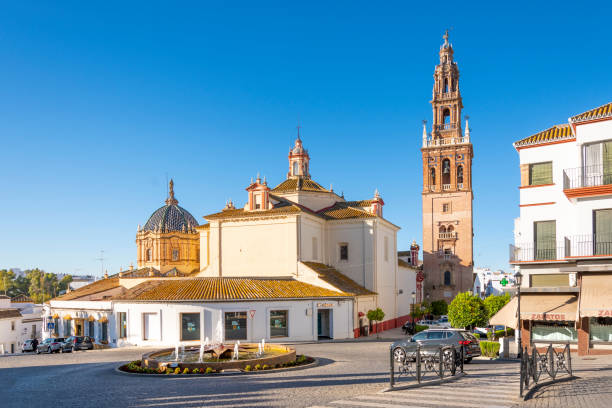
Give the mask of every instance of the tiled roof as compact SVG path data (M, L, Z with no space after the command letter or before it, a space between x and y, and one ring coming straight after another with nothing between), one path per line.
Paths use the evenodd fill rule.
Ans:
M243 278L192 278L186 279L151 281L145 282L129 290L125 294L115 297L114 300L149 301L216 301L239 300L257 300L303 298L340 298L349 297L350 294L334 291L291 279L265 279Z
M120 286L118 277L112 277L105 279L101 279L90 284L82 287L58 297L52 300L59 300L63 301L68 300L73 300L81 297L90 295L112 289L116 288Z
M5 309L0 309L0 319L12 318L17 317L23 317L18 309L10 308L3 308Z
M0 295L0 299L10 299L10 297L6 295Z
M189 231L198 226L198 223L194 217L185 209L175 204L166 205L159 208L153 213L143 228L144 231L157 231L159 227L162 232L180 231L178 232Z
M326 208L319 211L316 213L329 220L331 220L361 218L361 219L376 218L376 215L363 210L360 208L356 208L350 205L357 202L338 202L331 207Z
M398 266L409 268L415 268L411 264L401 259L398 259Z
M351 201L346 202L345 204L349 206L360 207L370 207L374 201L375 200L370 199L369 200L365 200Z
M590 110L570 118L570 122L574 123L603 118L612 117L612 102L606 104L596 108Z
M152 267L145 267L145 268L123 271L119 274L112 275L114 276L112 277L130 278L159 277L186 277L199 270L197 268L192 271L188 273L184 273L179 271L175 268L172 269L163 273L162 274L159 270Z
M14 297L11 299L11 303L33 303L33 300L29 297L25 295L22 294Z
M534 145L551 142L574 138L570 124L559 124L561 125L556 125L550 128L528 137L520 140L514 143L515 148L524 147L522 146Z
M298 190L303 191L329 192L329 191L313 180L309 178L291 178L284 181L277 186L271 191L276 192L290 192Z
M365 288L332 267L321 263L313 262L302 262L307 266L317 272L318 276L323 280L342 291L349 294L357 296L364 295L374 295L375 293Z
M297 214L303 210L299 206L292 204L290 205L275 205L272 209L268 210L246 211L243 208L239 209L226 210L203 217L209 220L231 218L255 218L265 216L277 216Z

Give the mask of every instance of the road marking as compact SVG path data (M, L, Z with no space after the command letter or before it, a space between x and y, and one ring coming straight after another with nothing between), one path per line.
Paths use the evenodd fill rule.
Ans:
M397 395L398 396L406 395L423 396L437 395L444 396L457 397L457 399L461 399L470 398L490 400L490 398L480 396L479 394L488 391L483 389L475 390L459 390L437 389L411 389L409 390L400 390L390 393L385 393L385 395L393 396ZM495 395L495 399L499 399L511 401L515 400L519 392L496 392L492 395Z
M406 405L405 402L439 406L447 406L468 408L477 407L479 408L483 406L482 401L456 401L444 399L440 399L430 396L425 400L415 401L415 398L405 397L397 397L371 396L366 395L355 397L359 399L366 399L378 401L385 401L397 403L401 403L401 406L408 406L412 407L412 405ZM487 405L488 408L508 408L512 405Z
M400 405L390 404L370 402L354 401L342 400L332 402L332 404L340 404L354 406L374 407L383 408L402 408L406 407L417 408L432 408L428 407L409 405L404 404Z

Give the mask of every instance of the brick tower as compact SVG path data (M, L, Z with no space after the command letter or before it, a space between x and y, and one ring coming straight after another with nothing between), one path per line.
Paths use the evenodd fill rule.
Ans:
M427 133L426 121L423 125L423 145L422 149L423 167L423 256L425 280L424 291L430 301L442 299L450 302L458 292L472 290L473 250L473 225L472 206L473 198L471 172L473 152L467 118L464 135L461 126L462 97L459 88L459 69L453 58L453 49L448 40L448 30L443 37L444 42L439 51L440 63L435 67L432 104L433 112L433 124L431 134Z

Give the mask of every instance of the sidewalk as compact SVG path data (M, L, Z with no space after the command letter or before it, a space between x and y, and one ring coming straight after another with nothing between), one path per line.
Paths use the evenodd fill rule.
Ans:
M611 406L612 390L612 355L590 356L582 356L572 355L572 364L573 372L577 379L565 382L561 382L542 387L531 398L518 406L529 408L552 407L606 408Z

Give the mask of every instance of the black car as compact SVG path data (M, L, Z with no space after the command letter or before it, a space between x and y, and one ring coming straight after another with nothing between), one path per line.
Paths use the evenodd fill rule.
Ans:
M62 347L64 343L65 338L48 338L38 345L36 349L36 353L39 354L42 352L51 353L55 352L59 352Z
M406 340L401 340L392 344L394 359L400 363L407 359L414 359L417 344L420 345L422 354L434 354L439 352L440 347L453 347L459 354L463 346L464 354L464 361L468 363L472 361L473 358L481 355L478 339L468 332L464 330L456 329L428 329L417 334Z
M73 351L82 350L91 350L94 348L92 339L87 336L72 336L65 340L65 344Z

